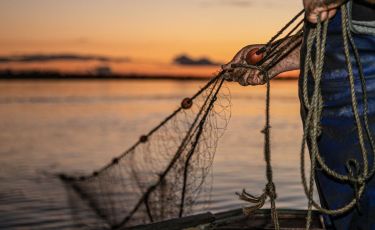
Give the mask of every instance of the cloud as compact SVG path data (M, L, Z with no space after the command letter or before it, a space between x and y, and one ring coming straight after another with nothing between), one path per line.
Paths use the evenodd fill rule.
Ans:
M174 64L182 65L197 66L207 66L220 65L220 63L217 63L207 58L203 58L195 59L192 58L187 55L182 54L174 58L173 61Z
M113 62L128 62L131 60L128 58L115 58L106 56L96 55L89 55L71 54L67 54L61 53L63 54L34 54L20 55L0 56L0 63L17 62L27 63L28 62L38 62L61 61L92 61Z

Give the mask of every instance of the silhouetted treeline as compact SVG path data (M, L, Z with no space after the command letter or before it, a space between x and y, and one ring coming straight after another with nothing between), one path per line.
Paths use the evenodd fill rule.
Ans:
M107 80L114 79L118 80L141 79L167 80L207 80L211 78L207 76L197 76L163 75L151 75L129 74L118 74L114 73L103 75L94 74L86 73L66 73L55 71L24 71L4 70L0 70L0 80L28 80L26 79L35 80L83 80L87 79L102 80ZM282 78L274 78L280 80L295 80L295 77L284 77Z
M100 75L87 73L64 73L56 71L20 71L4 70L0 70L0 80L15 80L19 79L21 80L34 79L32 80L42 79L40 80L46 79L59 80L70 79L74 80L75 79L79 80L86 79L101 79L105 80L108 79L145 79L178 80L205 80L210 79L210 77L204 76L185 76L163 75L150 75L128 74L119 74L113 73L104 75Z

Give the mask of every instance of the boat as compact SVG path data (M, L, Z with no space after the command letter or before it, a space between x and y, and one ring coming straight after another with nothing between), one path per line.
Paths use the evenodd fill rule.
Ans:
M273 222L271 216L271 209L262 209L256 210L251 216L245 216L242 209L235 209L214 214L209 212L178 218L147 224L134 226L129 228L121 228L121 230L166 230L164 229L173 230L178 230L182 229L191 230L245 230L274 229ZM285 230L292 230L305 229L306 222L307 210L283 209L278 209L278 213L280 226L280 229ZM312 217L311 230L316 230L325 229L323 223L321 214L313 210L312 213Z

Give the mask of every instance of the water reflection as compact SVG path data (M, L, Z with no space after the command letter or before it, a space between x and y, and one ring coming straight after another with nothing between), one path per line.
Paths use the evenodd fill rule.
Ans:
M174 109L182 98L195 92L204 82L142 81L17 81L0 83L0 127L2 131L0 135L0 215L5 217L0 221L0 226L34 226L35 230L55 226L68 229L75 225L70 216L70 210L63 186L59 180L46 176L45 172L63 172L88 173L102 166L136 141L140 135L146 132ZM260 193L265 181L262 148L263 137L259 131L263 127L264 111L264 86L244 88L231 83L230 88L232 96L232 118L227 130L219 144L213 166L213 183L210 210L221 211L231 208L237 208L243 203L233 194L245 188L251 192ZM272 152L279 207L304 208L306 203L300 186L298 149L301 133L301 126L296 82L274 81L272 88L271 114L272 124Z

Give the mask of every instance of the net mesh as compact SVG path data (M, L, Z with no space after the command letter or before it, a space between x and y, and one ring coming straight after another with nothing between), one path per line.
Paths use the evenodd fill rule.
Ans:
M75 176L59 175L65 183L69 195L74 216L81 225L108 228L124 227L164 220L188 215L202 210L202 206L208 202L201 202L209 198L210 182L210 171L218 141L226 128L230 115L230 94L228 88L223 87L224 81L220 73L191 98L185 98L182 102L180 107L147 134L140 137L138 142L103 168L87 176Z
M105 228L118 229L185 216L202 211L209 198L211 186L210 179L211 167L218 142L227 126L230 116L230 94L228 88L223 85L226 72L224 70L213 78L194 95L190 98L185 98L179 107L148 133L140 137L139 141L121 155L115 158L106 166L90 175L80 177L61 174L60 178L66 183L74 218L85 227L99 229ZM258 203L254 208L261 208L267 196L271 197L272 210L276 209L274 204L275 190L272 180L272 170L270 162L269 115L269 80L268 71L291 63L279 63L301 45L303 32L302 25L303 19L292 25L303 13L302 10L264 46L256 52L265 54L262 60L254 65L239 63L232 64L232 68L258 69L264 76L267 83L266 106L265 142L265 158L267 162L267 173L268 183L265 190L265 195L260 198L242 195L246 201ZM274 226L278 226L277 213L273 212ZM282 39L276 40L282 35Z

